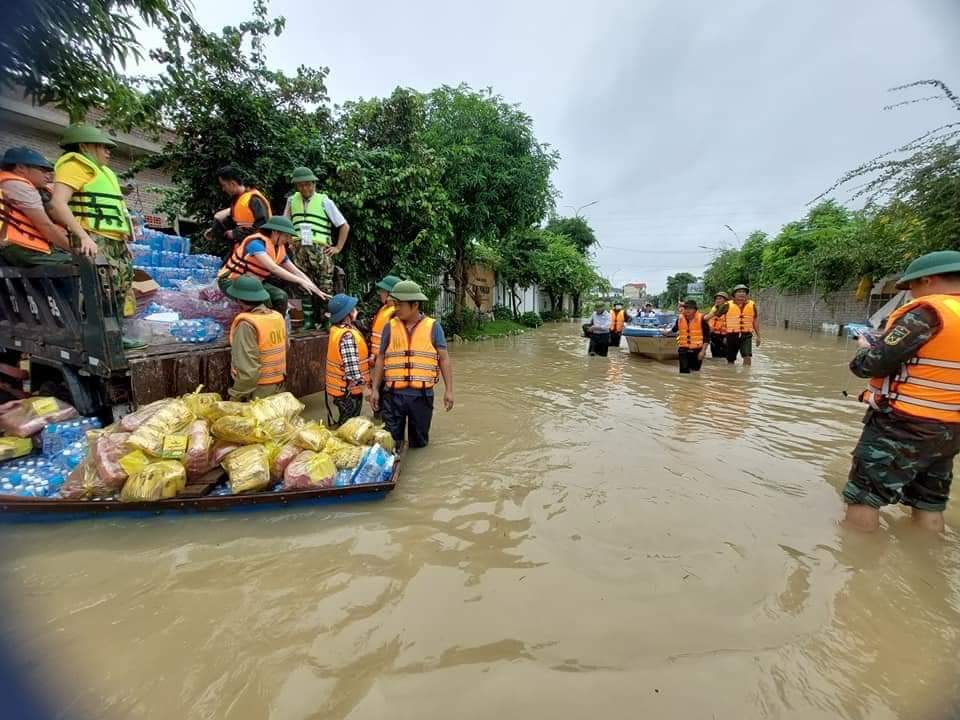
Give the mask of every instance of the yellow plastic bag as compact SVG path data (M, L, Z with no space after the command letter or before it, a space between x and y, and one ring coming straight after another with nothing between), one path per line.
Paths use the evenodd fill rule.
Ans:
M356 446L346 442L335 436L331 436L322 450L332 458L338 469L346 469L356 467L360 462L366 449L366 447Z
M163 454L164 442L166 436L177 433L182 430L195 419L193 414L187 406L185 402L179 399L174 399L165 405L132 433L128 443L131 447L142 450L153 457L159 457Z
M120 458L118 462L122 469L127 473L128 477L134 476L150 463L151 459L140 450L135 450Z
M289 392L284 392L265 398L254 400L249 404L250 412L257 420L263 423L276 418L281 418L289 420L299 415L303 410L305 406Z
M373 443L379 445L391 453L395 452L395 442L390 432L385 429L381 428L374 433L373 439Z
M370 419L361 417L355 417L349 419L340 426L336 432L337 436L346 441L358 446L372 444L376 428Z
M305 450L311 450L317 452L321 451L332 436L331 432L319 422L309 422L301 428L297 433L294 442L297 446Z
M244 445L261 442L266 439L257 421L253 417L229 415L215 421L211 429L212 435L218 439L233 442Z
M148 465L135 475L129 478L124 485L120 497L122 502L152 501L174 497L185 488L186 480L185 468L181 463L174 460L163 460Z
M195 392L186 394L181 398L194 415L198 418L210 420L220 416L210 417L216 414L214 404L223 401L219 393L211 392L205 393L201 391L203 386L199 386Z
M280 445L284 445L290 442L298 434L298 429L294 426L286 419L282 417L277 417L263 422L260 427L262 434L270 441Z
M33 443L31 438L21 438L15 437L0 437L0 460L6 460L23 456L28 455L33 451Z
M323 452L318 453L306 450L298 454L286 467L283 475L284 479L283 487L286 490L332 487L337 468L331 457Z
M214 403L208 411L208 420L212 422L222 417L229 416L250 416L250 404L233 401L220 401Z
M255 444L242 447L230 453L222 462L222 466L227 473L231 492L237 494L252 492L257 492L266 488L270 483L270 466L268 452L263 444Z

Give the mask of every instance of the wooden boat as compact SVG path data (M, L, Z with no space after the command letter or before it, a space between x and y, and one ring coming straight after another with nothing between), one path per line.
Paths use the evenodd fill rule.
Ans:
M402 452L396 459L390 480L383 483L282 491L269 490L260 492L234 495L212 495L211 490L225 476L221 468L214 470L187 487L185 492L173 498L144 502L122 502L118 499L69 500L56 498L28 497L0 495L0 514L27 515L87 515L103 513L145 513L158 514L171 511L221 511L254 506L285 505L307 502L378 499L383 498L396 487L399 478Z
M662 314L655 319L644 320L640 323L627 325L624 329L623 336L626 340L630 353L660 361L671 361L679 359L676 336L663 336L660 328L671 327L676 319L675 315Z

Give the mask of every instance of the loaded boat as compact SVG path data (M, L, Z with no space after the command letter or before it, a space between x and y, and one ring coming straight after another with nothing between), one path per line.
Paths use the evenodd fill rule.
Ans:
M630 323L624 328L623 335L631 353L659 361L670 361L678 359L677 341L675 335L665 336L661 334L662 328L671 328L678 317L673 313L658 313L655 318L643 318Z

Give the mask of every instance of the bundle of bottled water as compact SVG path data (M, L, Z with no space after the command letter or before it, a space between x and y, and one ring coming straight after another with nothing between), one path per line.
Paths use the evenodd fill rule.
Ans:
M170 328L170 334L180 342L197 343L203 343L215 341L222 335L223 329L221 325L211 318L201 318L199 319L180 320L173 323Z
M133 259L134 267L146 271L161 287L177 289L182 283L191 282L202 285L208 284L216 279L216 274L222 264L220 258L205 254L192 255L190 238L167 234L150 228L144 228L137 242L129 246Z
M61 454L66 449L79 443L84 444L86 433L90 430L102 428L101 422L96 417L84 417L75 420L56 423L49 423L43 430L41 434L42 450L44 457L49 459Z
M0 468L0 494L15 495L26 497L46 497L56 494L64 483L70 471L62 464L56 460L38 456L33 456L4 463ZM80 443L83 452L85 453L85 443Z

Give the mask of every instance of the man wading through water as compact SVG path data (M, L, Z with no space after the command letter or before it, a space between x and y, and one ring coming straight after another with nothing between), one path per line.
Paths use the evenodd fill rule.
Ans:
M915 524L934 531L944 530L943 512L949 497L955 457L960 453L960 251L940 251L921 256L909 265L896 287L910 290L916 299L892 313L880 338L858 338L860 349L850 364L851 372L871 382L859 398L871 406L865 417L863 433L853 453L853 462L843 496L847 506L845 525L870 532L878 528L881 506L900 503L911 507Z

